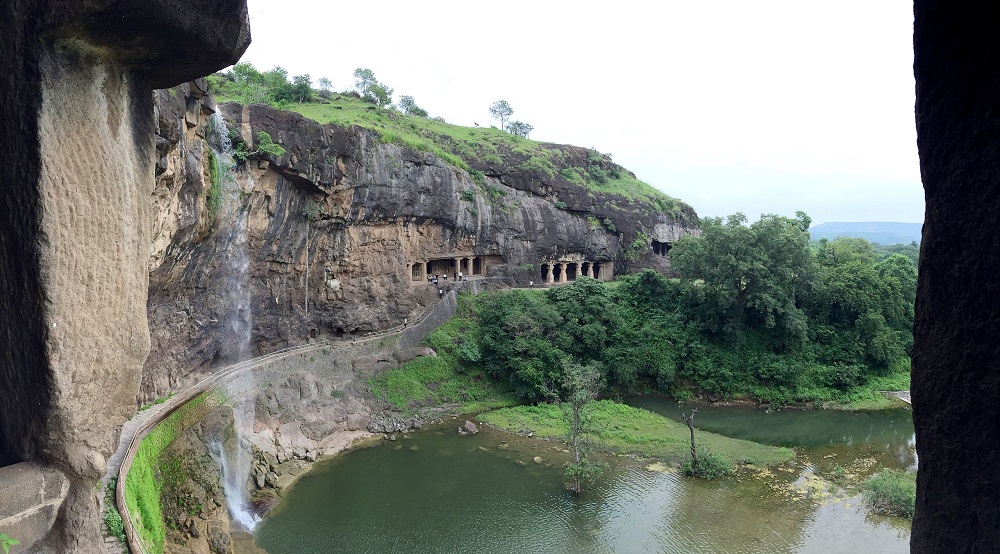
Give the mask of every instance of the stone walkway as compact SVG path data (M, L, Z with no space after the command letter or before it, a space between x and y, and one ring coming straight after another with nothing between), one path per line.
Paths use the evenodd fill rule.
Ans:
M884 394L891 398L896 398L908 404L912 405L910 391L906 390L907 391L880 391Z

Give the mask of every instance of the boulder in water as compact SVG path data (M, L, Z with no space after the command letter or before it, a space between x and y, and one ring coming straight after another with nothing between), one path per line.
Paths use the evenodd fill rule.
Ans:
M463 425L459 426L458 431L459 435L473 435L479 432L477 427L472 421L466 420Z

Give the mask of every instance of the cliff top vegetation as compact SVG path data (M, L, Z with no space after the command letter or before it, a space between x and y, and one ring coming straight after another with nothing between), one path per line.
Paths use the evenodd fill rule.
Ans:
M383 142L397 144L420 151L430 152L451 165L469 172L474 180L482 181L483 177L513 170L542 180L568 183L584 187L591 193L602 193L620 196L628 203L644 204L677 220L697 221L692 207L636 178L634 174L612 161L611 156L593 149L535 141L515 132L492 127L468 127L447 123L441 118L432 118L409 96L402 96L399 105L390 104L385 96L393 91L373 78L361 80L356 88L340 94L325 88L329 82L321 83L321 90L312 89L308 75L295 77L289 82L286 70L278 68L259 73L251 64L241 63L227 73L211 75L209 79L212 90L220 102L263 103L298 113L319 123L345 127L356 126L376 132Z

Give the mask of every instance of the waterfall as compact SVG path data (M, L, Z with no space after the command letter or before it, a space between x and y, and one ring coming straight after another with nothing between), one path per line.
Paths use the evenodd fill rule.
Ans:
M244 195L236 180L233 152L227 126L217 111L213 116L208 135L208 141L213 153L216 165L213 175L212 191L208 196L216 208L216 223L220 239L217 254L220 264L223 290L220 296L220 312L224 314L223 345L222 350L231 361L236 362L250 358L250 343L252 327L251 294L249 283L249 256L247 238L249 203L244 202ZM233 383L230 398L234 399L233 412L235 438L210 445L210 450L222 468L224 492L231 519L251 531L260 519L250 508L247 484L250 476L252 455L249 438L252 433L255 416L255 395L252 375L247 371Z
M254 385L252 375L246 372L234 381L229 388L231 397L238 398L233 407L233 435L222 441L214 441L209 444L209 451L222 470L222 482L225 498L231 521L237 523L248 531L252 531L261 518L252 510L249 502L248 485L252 462L252 451L249 435L252 431L255 414L254 403Z

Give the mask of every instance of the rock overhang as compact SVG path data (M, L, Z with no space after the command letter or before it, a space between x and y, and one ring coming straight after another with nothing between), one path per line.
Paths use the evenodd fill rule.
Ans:
M151 88L167 88L202 77L237 62L249 46L251 38L246 0L99 0L79 2L53 1L49 13L61 13L50 19L53 34L61 39L81 40L111 56L123 65L143 68L148 74Z

